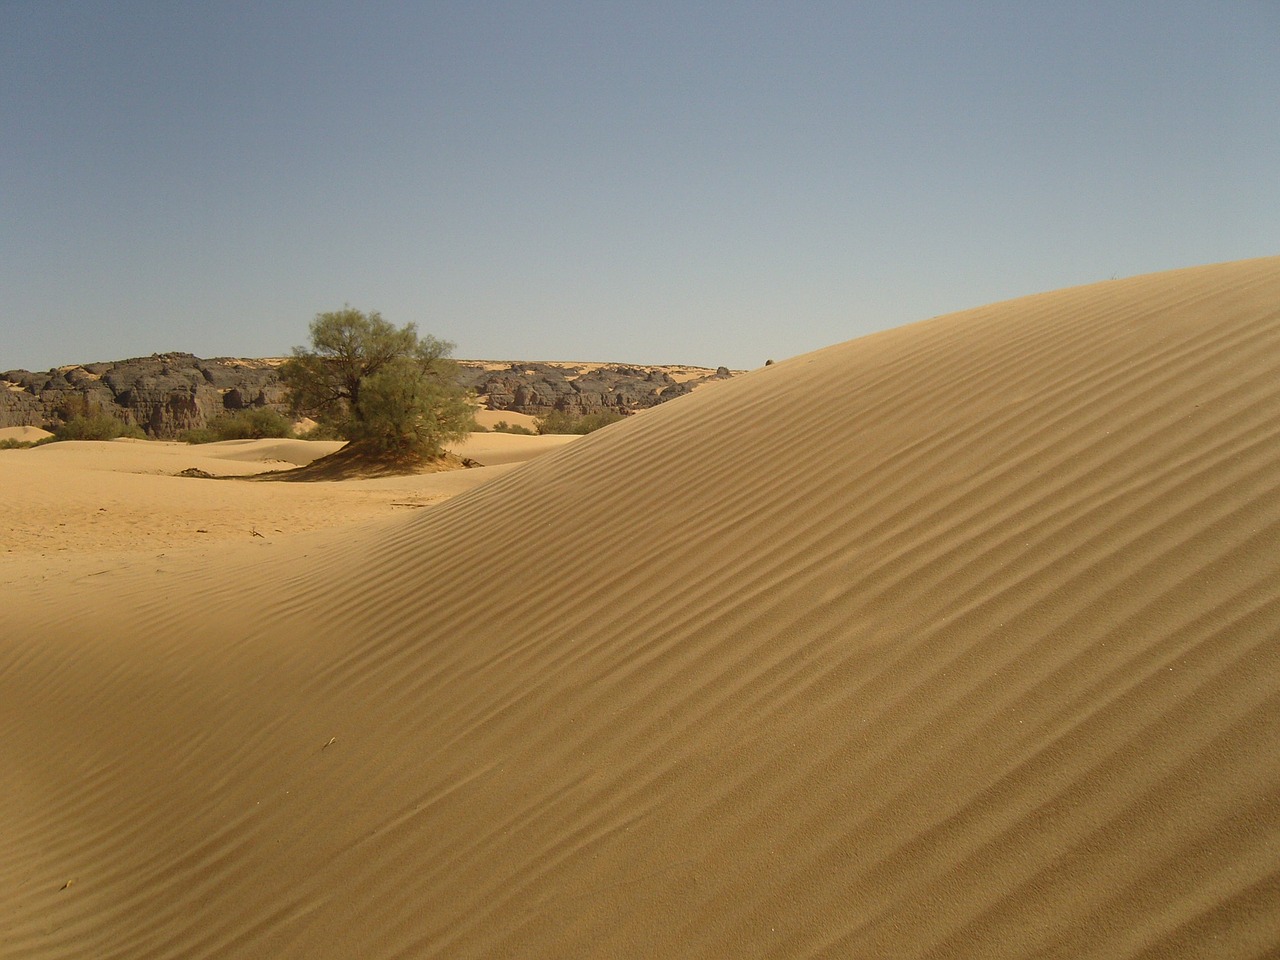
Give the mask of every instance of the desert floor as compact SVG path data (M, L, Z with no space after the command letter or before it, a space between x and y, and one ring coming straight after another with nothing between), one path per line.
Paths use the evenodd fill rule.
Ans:
M409 476L295 484L249 482L177 476L184 470L199 470L218 478L241 478L303 465L342 447L341 442L285 440L242 440L192 446L183 443L129 440L64 442L27 449L0 451L0 488L12 493L0 507L6 554L28 556L113 549L168 548L253 537L253 531L274 537L357 522L439 502L481 484L527 460L563 445L574 438L557 436L534 437L478 433L451 449L484 465L480 468Z
M0 958L801 957L1265 957L1280 951L1280 257L1112 281L981 307L848 342L751 372L574 441L478 434L465 453L486 467L403 479L301 484L174 477L183 468L245 474L314 457L310 445L264 441L196 448L154 443L63 444L0 452Z

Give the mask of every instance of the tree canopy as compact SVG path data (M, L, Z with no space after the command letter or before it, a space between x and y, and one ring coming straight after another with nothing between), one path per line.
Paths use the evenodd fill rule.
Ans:
M415 323L398 328L383 319L378 311L366 313L348 306L338 311L318 314L310 325L311 347L295 347L280 372L296 412L312 416L348 440L359 441L385 452L435 458L441 456L447 443L465 437L474 427L474 409L454 377L456 367L448 357L454 345L429 335L419 336Z

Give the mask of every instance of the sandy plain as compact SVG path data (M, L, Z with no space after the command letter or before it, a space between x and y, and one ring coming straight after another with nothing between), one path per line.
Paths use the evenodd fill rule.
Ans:
M8 551L0 559L0 956L46 958L347 957L1269 957L1280 948L1280 257L1118 280L981 307L849 342L745 374L527 460L446 475L470 486L443 494L433 478L310 493L304 485L172 478L178 455L160 452L145 471L128 443L0 451ZM291 446L208 452L224 469L247 470L293 455ZM127 515L133 539L93 533ZM220 502L274 487L282 500Z

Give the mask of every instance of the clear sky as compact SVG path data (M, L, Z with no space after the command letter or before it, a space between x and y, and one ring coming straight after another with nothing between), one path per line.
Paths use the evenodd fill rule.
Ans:
M751 367L895 325L1020 294L1180 266L1280 253L1280 3L1275 0L1006 0L514 2L177 2L0 0L0 371L184 350L203 356L275 356L304 341L313 315L349 304L456 342L459 358L577 359Z

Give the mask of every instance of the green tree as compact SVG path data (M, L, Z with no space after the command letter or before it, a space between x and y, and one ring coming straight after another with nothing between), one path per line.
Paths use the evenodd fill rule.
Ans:
M295 412L311 415L349 441L358 441L383 452L438 458L448 442L465 437L474 426L474 410L454 378L457 367L448 358L453 344L428 335L420 336L412 323L398 329L374 311L367 314L346 305L343 310L318 314L310 325L311 348L296 347L280 371Z

